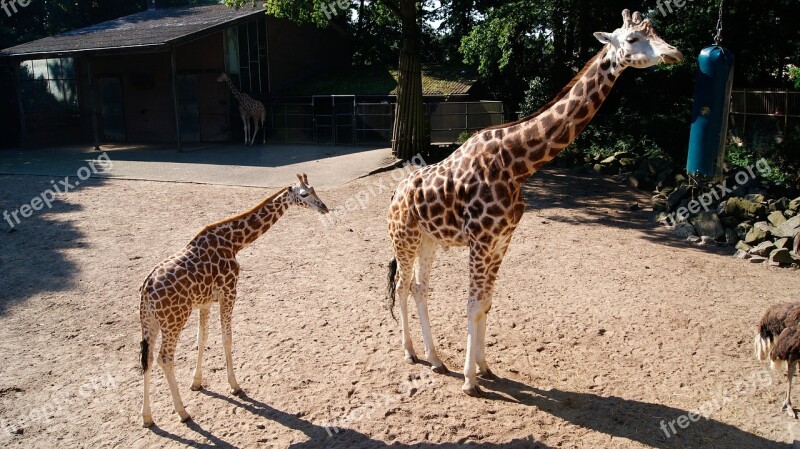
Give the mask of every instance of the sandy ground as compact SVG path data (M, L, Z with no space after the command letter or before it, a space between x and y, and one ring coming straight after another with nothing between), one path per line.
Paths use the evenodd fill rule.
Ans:
M476 400L461 393L465 340L466 250L456 248L438 254L432 277L431 317L440 355L455 374L433 376L425 366L404 364L399 327L383 307L389 250L384 214L394 183L386 173L318 192L332 208L345 211L335 225L325 225L309 210L291 210L273 229L239 256L243 268L234 320L234 361L244 396L228 395L218 322L212 319L203 392L190 392L197 316L193 317L179 344L176 370L184 401L195 422L183 425L174 413L163 373L154 371L153 400L154 429L140 428L141 378L136 367L140 338L137 287L156 263L185 244L201 226L246 209L272 192L265 189L93 178L57 202L51 211L37 213L8 234L4 222L0 234L0 420L0 444L13 448L291 447L296 448L469 447L498 448L790 448L800 428L779 410L786 381L752 358L753 325L770 303L800 299L800 277L796 271L755 266L728 256L733 251L693 246L671 239L655 227L649 212L627 212L627 204L647 198L603 179L551 169L534 176L526 187L529 208L518 228L500 274L487 333L489 364L502 380L481 382L487 396ZM19 207L49 186L50 177L1 176L0 209ZM366 208L347 213L344 206L355 196L366 200ZM416 313L411 316L417 353L423 353ZM709 417L690 420L699 408Z

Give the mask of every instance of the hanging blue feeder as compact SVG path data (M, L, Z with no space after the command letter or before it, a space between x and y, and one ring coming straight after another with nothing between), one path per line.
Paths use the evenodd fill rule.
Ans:
M716 44L703 49L698 58L699 68L696 81L687 166L687 172L692 175L697 175L711 179L719 179L722 175L724 161L730 99L734 70L734 56L732 52Z

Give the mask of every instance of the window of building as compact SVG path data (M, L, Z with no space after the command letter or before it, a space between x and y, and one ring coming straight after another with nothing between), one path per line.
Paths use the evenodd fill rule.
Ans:
M77 85L75 63L73 58L57 58L23 61L19 67L19 73L21 97L25 111L48 110L78 110L78 104Z

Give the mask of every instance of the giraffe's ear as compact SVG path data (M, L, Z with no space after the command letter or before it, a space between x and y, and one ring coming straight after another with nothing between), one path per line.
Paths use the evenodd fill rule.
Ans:
M616 45L616 40L613 35L614 34L603 32L595 32L594 35L601 43L606 44Z

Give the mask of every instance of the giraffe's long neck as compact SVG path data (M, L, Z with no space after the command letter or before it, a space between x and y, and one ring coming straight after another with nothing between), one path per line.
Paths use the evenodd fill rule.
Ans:
M588 124L597 112L624 68L617 63L613 47L607 46L600 51L573 80L549 106L532 118L497 130L502 134L493 136L502 138L502 160L511 173L511 178L518 183L522 183L542 166L551 160L568 146Z
M215 240L213 243L230 247L234 254L251 244L271 228L286 211L292 203L288 189L283 189L249 211L212 225L205 228L195 239Z
M233 84L230 78L226 78L226 83L229 88L230 89L232 94L237 100L237 101L241 101L241 93L237 87Z

